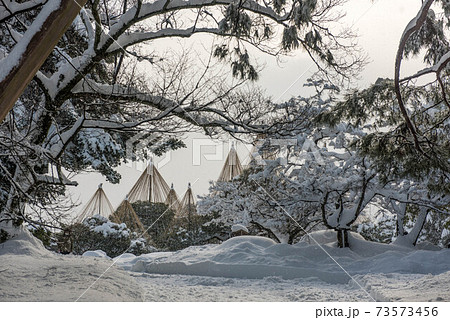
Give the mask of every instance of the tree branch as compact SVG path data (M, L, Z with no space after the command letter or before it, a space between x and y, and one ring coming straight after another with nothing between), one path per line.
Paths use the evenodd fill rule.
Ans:
M411 20L405 29L401 38L397 52L395 63L395 70L394 83L395 91L400 110L405 120L407 126L409 130L413 137L416 149L423 153L417 135L415 128L411 121L409 117L405 106L403 100L400 87L400 74L401 64L403 57L403 53L407 42L410 36L415 32L419 30L425 21L429 10L434 0L425 0L422 5L416 17Z

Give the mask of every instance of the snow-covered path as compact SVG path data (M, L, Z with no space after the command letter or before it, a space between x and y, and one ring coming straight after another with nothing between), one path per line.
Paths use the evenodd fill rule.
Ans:
M269 302L282 302L286 301L307 302L321 302L325 301L346 302L352 301L356 302L373 301L367 294L356 285L349 284L345 285L325 283L316 279L297 279L285 280L278 277L269 277L262 279L246 279L181 275L167 275L130 272L144 290L144 301L155 302L169 301L174 302L192 302L196 301L211 302L241 301L254 302L262 301ZM418 301L422 302L435 301L450 301L450 272L438 275L369 274L358 278L358 282L378 301Z
M354 278L378 301L389 301L393 302L400 301L410 302L415 301L422 302L443 301L450 302L450 271L437 275L427 274L367 274L363 276L358 276Z
M372 301L361 289L346 285L332 285L312 279L297 279L285 280L278 277L269 277L262 279L247 279L181 275L164 275L129 272L144 289L144 300L151 302L161 302L165 301L178 302L193 302L197 301L208 302L226 302L230 301L241 302L278 302L299 301L303 302L320 301Z

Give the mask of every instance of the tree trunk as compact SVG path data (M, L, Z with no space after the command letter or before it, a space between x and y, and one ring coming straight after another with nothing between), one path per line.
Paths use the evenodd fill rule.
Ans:
M51 52L61 37L81 10L81 6L83 6L88 0L59 0L62 2L57 6L51 1L46 4L34 22L25 34L22 39L2 62L2 68L0 68L0 74L5 71L6 75L0 81L0 122L2 122L24 90Z
M336 229L337 233L337 237L338 247L340 248L344 248L349 247L348 236L348 229Z
M396 239L394 243L399 245L414 246L415 246L419 236L421 232L426 221L427 216L429 211L426 207L420 207L420 212L414 225L413 229L409 233L405 235L401 235Z

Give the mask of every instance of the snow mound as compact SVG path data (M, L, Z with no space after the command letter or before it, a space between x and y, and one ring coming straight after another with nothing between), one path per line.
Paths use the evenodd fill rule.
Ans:
M258 247L267 248L276 244L278 244L273 240L265 237L257 236L239 236L226 240L222 244L218 245L219 250L223 249L227 249L247 247L256 248Z
M219 245L209 245L193 247L174 252L162 252L146 254L139 257L130 256L119 259L118 263L128 270L156 274L173 274L247 279L261 279L267 277L276 276L284 279L307 278L315 278L331 284L343 284L349 282L350 277L342 270L341 266L352 275L373 273L440 274L449 271L450 255L448 250L432 251L420 250L391 245L368 242L361 237L351 233L349 239L351 248L339 249L335 242L331 242L331 235L328 231L311 234L313 238L325 244L319 245L303 241L293 245L279 244L270 239L262 237L246 236L235 237L228 240Z
M108 257L106 253L102 250L96 250L94 251L87 251L82 254L83 257L95 257L106 258L110 259L112 258Z
M231 228L231 232L235 233L233 232L243 231L247 233L249 232L247 228L244 225L240 224L234 224Z
M106 259L92 259L85 256L107 257L104 252L96 251L89 252L84 256L62 255L47 251L40 240L36 239L26 228L8 228L1 226L13 237L0 245L0 301L132 301L142 301L143 297L141 288L128 273L112 265L112 262Z
M11 238L7 241L1 244L0 245L0 255L10 254L21 255L25 255L35 257L49 257L51 254L44 246L41 241L32 235L30 231L26 228L22 226L18 228L9 227L5 226L0 227L10 234Z

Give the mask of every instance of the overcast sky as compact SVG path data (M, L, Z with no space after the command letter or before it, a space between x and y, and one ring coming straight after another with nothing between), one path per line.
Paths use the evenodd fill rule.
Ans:
M358 86L365 87L372 83L379 77L393 77L394 67L394 61L399 39L406 25L416 14L421 5L421 0L380 0L376 1L366 0L351 0L342 8L347 15L344 21L360 34L359 43L368 55L370 62L360 76ZM215 180L219 174L229 149L228 140L216 146L207 146L213 142L205 137L196 134L189 137L185 141L188 148L171 152L162 158L156 158L155 162L159 165L161 173L169 185L173 182L177 192L181 198L186 189L188 181L192 183L194 194L207 194L210 180ZM303 82L315 71L311 61L299 50L294 56L284 58L280 66L273 57L260 56L259 60L267 65L260 76L259 85L266 89L268 95L279 103L302 93ZM114 185L106 182L105 178L95 173L82 174L72 178L79 183L79 187L69 187L73 198L84 204L94 193L99 183L103 183L104 189L115 209L124 198L142 172L143 164L130 164L122 166L119 170L123 177L121 183ZM238 144L238 152L242 159L247 158L249 153L248 148L242 144ZM81 211L81 205L76 212Z

